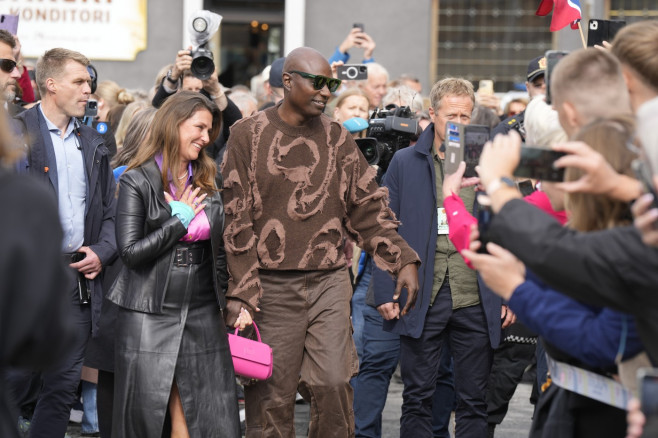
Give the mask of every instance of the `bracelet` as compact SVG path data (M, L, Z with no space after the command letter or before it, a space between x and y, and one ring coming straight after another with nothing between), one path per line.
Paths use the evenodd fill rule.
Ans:
M486 192L488 196L492 196L496 191L505 186L512 188L516 188L516 184L511 178L507 177L501 177L492 181L486 188Z

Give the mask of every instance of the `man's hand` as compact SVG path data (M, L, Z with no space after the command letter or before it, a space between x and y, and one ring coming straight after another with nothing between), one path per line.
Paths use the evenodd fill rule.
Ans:
M401 294L402 289L406 287L408 293L406 303L401 313L402 316L406 315L408 311L414 307L419 286L418 277L418 266L414 263L409 263L400 270L398 274L395 292L393 297L393 301L397 301Z
M77 270L85 275L85 278L92 280L101 272L102 268L102 264L99 258L95 253L95 252L88 247L83 246L77 251L85 254L85 258L78 262L70 264L70 267Z
M347 53L349 49L357 45L357 36L363 34L362 30L359 28L352 28L351 30L343 42L339 46L339 51L342 53Z
M392 303L385 303L377 307L377 309L381 316L386 320L399 319L400 315L399 304L391 302Z
M187 50L179 50L173 65L172 70L171 76L173 80L177 80L181 78L184 71L191 68L192 61L193 59L191 55L192 46L189 46Z
M643 242L647 245L651 246L658 247L658 217L658 209L650 207L654 199L652 194L647 193L643 195L633 204L631 209L634 217L634 225L641 233ZM654 176L654 180L658 188L658 176Z
M583 176L576 181L564 182L557 186L568 193L578 193L604 194L614 199L629 202L640 196L641 192L641 184L636 180L627 176L618 174L602 155L583 142L567 142L553 145L552 149L569 154L555 161L555 166L559 168L566 167L575 167L584 172Z
M340 66L344 65L344 62L342 61L335 61L331 63L332 77L337 78L338 78L337 69Z
M646 418L644 414L641 409L641 405L639 400L633 397L629 402L627 406L627 434L626 438L639 438L643 436L644 426L646 422Z
M459 196L460 189L463 188L473 186L479 184L480 178L476 177L466 178L463 177L466 168L466 164L463 160L459 165L458 169L452 174L446 174L444 178L442 187L444 200L449 197L454 193Z
M363 58L366 60L371 59L376 45L374 41L368 34L364 32L356 33L355 42L357 47L364 49L364 53Z
M493 181L501 177L510 177L514 172L520 160L521 138L517 132L513 130L507 135L499 134L493 140L486 143L481 154L477 170L482 183L486 188Z
M517 287L525 281L525 266L510 252L494 243L488 243L486 247L489 254L479 254L472 250L472 248L479 246L479 242L472 242L471 249L461 251L462 255L470 260L473 265L478 271L485 283L498 295L507 301L510 299Z
M516 316L512 310L506 305L502 305L501 308L501 322L502 320L501 328L504 329L508 327L512 324L516 322Z

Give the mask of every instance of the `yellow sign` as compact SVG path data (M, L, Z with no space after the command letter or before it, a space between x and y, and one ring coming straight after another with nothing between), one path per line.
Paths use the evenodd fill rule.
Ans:
M22 52L25 57L38 57L51 48L62 47L80 52L91 60L133 61L139 51L145 50L147 46L147 0L0 0L0 13L19 16L18 33L22 46Z

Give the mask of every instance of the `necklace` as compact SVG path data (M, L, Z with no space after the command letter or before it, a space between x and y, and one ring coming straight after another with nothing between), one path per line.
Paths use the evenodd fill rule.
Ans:
M179 176L178 179L178 180L182 180L188 177L189 175L189 174L186 170L186 172L183 176Z

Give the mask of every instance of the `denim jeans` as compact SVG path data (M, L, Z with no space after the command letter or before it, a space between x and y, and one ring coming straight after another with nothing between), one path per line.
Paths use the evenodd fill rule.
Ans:
M83 380L81 383L82 388L83 410L83 414L81 427L82 433L94 433L99 432L97 409L97 402L96 398L97 392L97 385Z
M372 273L372 261L371 257L367 256L363 268L363 272L355 289L351 301L351 319L354 332L353 335L359 361L363 361L363 336L362 336L364 324L364 309L369 306L365 305L366 296Z

